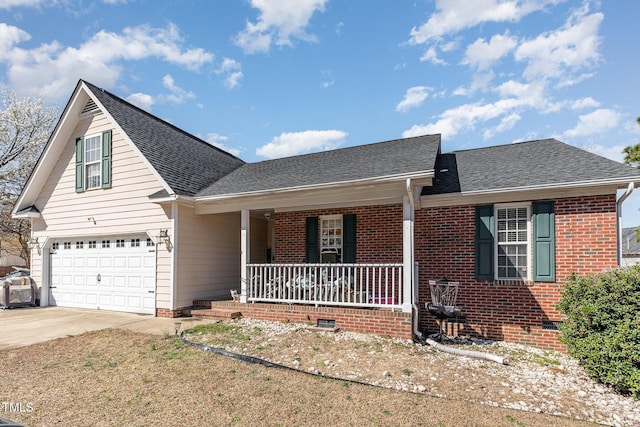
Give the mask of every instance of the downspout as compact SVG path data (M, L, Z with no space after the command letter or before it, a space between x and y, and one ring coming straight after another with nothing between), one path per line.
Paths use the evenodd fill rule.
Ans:
M411 298L413 311L412 316L413 328L413 332L418 339L423 339L423 334L418 330L419 310L416 300L418 292L417 287L417 278L415 272L416 270L414 266L415 250L412 236L412 246L411 250L412 254L411 266L412 266L411 272L412 276L412 293ZM411 186L411 180L409 177L406 181L406 189L414 220L415 222L415 201L413 192Z
M618 267L622 267L622 204L630 195L633 192L635 183L634 182L630 182L624 194L617 200L616 205L616 209L617 217L616 215L617 235L617 261Z
M417 283L413 258L414 250L413 244L411 249L412 255L412 274L413 276L412 285L413 331L418 340L424 340L429 345L440 351L451 354L492 361L501 364L507 365L509 362L507 358L483 352L470 350L460 349L448 346L438 343L431 339L424 337L422 333L418 330L418 317L419 309L416 301L418 292L417 287ZM415 215L415 201L411 185L411 178L406 179L406 190L413 215Z

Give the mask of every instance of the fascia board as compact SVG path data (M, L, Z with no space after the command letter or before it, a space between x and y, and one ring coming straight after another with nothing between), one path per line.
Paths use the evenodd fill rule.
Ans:
M620 183L612 183L597 185L595 186L592 181L591 185L581 185L549 186L524 187L511 189L505 189L490 191L485 191L465 192L448 194L420 196L420 208L476 204L481 203L494 203L551 198L613 194L621 187Z
M202 214L232 212L244 209L261 209L294 210L323 208L343 206L353 206L383 204L401 203L403 197L406 193L405 181L398 181L366 186L361 185L348 187L319 189L310 192L306 189L273 194L247 195L237 196L232 198L202 201L196 200L196 214Z
M51 134L47 143L19 197L12 211L12 216L18 218L17 213L25 207L32 204L46 182L46 180L61 154L73 130L77 124L77 120L72 120L71 117L78 114L86 103L87 96L82 103L83 93L81 89L82 85L79 84L74 91L61 115L59 120ZM62 144L55 144L60 138L66 142Z
M361 186L371 186L391 182L398 182L405 183L406 179L410 179L417 185L431 185L434 174L433 169L428 171L414 172L413 173L392 175L355 180L300 186L285 187L276 189L253 191L210 196L196 196L196 203L203 202L229 200L242 197L275 196L288 193L304 191L315 191L319 189L337 189Z

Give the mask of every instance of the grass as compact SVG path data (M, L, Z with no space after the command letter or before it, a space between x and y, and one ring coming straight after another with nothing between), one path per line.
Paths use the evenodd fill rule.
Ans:
M31 427L58 425L71 422L75 425L161 425L168 420L180 420L181 425L311 425L454 426L458 425L517 426L586 425L576 421L474 404L468 401L460 389L460 399L443 399L375 387L369 387L344 381L333 381L300 373L254 365L208 353L183 345L176 337L160 341L157 337L120 330L106 330L0 352L0 369L4 373L0 383L0 401L17 400L33 403L33 412L12 415L11 419ZM238 332L232 328L223 330L232 335ZM84 363L90 364L91 369L81 369ZM222 326L211 326L215 331Z

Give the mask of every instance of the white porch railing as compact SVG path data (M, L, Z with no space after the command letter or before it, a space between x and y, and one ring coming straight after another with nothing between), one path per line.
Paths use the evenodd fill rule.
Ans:
M403 268L402 264L248 264L247 302L272 302L340 306L401 309L403 301Z

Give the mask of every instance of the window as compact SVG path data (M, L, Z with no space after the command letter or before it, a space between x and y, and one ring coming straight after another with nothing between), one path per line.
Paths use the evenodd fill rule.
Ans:
M76 143L75 164L76 162L76 192L80 193L86 190L91 190L101 188L111 188L111 131L107 131L100 134L96 134L77 138Z
M91 249L95 249L97 246L97 242L95 241L89 241L88 244L88 248Z
M152 239L151 238L147 238L146 241L146 246L149 247L153 247L154 245L154 243Z
M58 250L59 248L59 243L57 242L55 243L53 243L52 248L54 250Z
M321 235L320 246L321 262L338 263L342 261L342 251L343 235L342 216L329 216L327 217L320 217L320 237Z
M311 263L325 262L352 263L356 262L356 214L346 214L342 215L334 215L318 217L306 217L306 262Z
M123 239L117 239L116 242L116 248L124 248L125 246L125 240Z
M131 239L131 247L140 247L140 239L138 238L134 238L136 239Z
M488 206L476 206L475 236L476 258L476 280L532 280L538 282L555 282L555 221L553 201L542 201L529 204Z
M104 248L110 248L110 240L103 240L101 243L101 247Z
M63 244L63 248L66 249L71 249L71 242L64 242Z
M75 245L76 249L83 249L84 245L84 242L82 241L77 241Z
M514 207L496 208L496 222L497 238L496 242L497 260L497 279L528 279L529 229L529 209L526 205L522 207Z
M86 178L85 187L87 190L101 187L101 152L102 140L101 135L97 135L85 138L85 174Z

